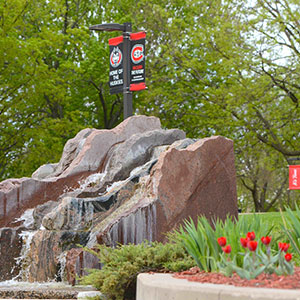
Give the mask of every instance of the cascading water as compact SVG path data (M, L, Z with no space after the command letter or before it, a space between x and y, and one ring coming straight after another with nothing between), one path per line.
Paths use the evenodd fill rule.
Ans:
M102 184L101 183L103 178L104 178L106 174L105 172L103 173L96 173L89 176L85 179L81 181L77 182L79 183L79 188L76 190L78 191L82 191L86 189L87 188Z
M58 259L59 265L59 269L57 274L56 281L63 281L63 280L66 276L65 272L66 266L66 254L67 256L66 252L64 252L60 254L57 259Z
M33 215L34 209L29 209L25 211L19 219L18 217L15 221L15 223L19 222L23 222L23 226L26 228L30 228L32 227L34 223L34 219Z
M79 236L85 230L93 226L97 204L103 204L101 197L81 198L71 197L68 193L66 197L61 198L60 204L52 209L50 213L44 216L40 226L36 229L33 210L27 210L17 221L22 221L26 229L20 235L23 241L23 245L20 256L17 260L17 265L22 267L19 275L14 279L32 280L32 276L31 272L35 268L31 265L36 263L33 259L33 255L32 251L42 251L40 250L33 250L32 245L32 241L41 238L41 231L50 232L63 229L74 232L78 232ZM111 246L115 246L118 243L128 244L129 243L140 243L145 240L152 241L155 237L155 222L156 216L155 205L143 208L121 219L121 221L113 225L110 231ZM105 185L105 192L101 192L105 200L106 195L117 195L122 188L131 182L131 178L135 178L142 172L146 174L144 169L138 167L132 171L129 178L115 182L111 185ZM80 187L75 191L80 192L100 184L106 173L96 173L86 178L86 180L80 182ZM56 280L63 280L67 277L65 272L66 264L67 251L62 251L56 257L58 268L54 276ZM97 260L88 254L84 254L79 262L77 262L81 269L88 264L97 265ZM66 204L62 221L61 208L64 202ZM52 237L46 234L45 244ZM33 247L43 247L39 249L47 247L42 245L38 246L35 241ZM85 237L90 240L88 232ZM52 223L47 221L51 219ZM84 259L84 264L81 260Z
M29 277L29 272L30 262L28 259L28 254L30 253L30 249L31 243L35 234L36 234L37 230L33 231L24 231L20 234L20 238L21 236L23 242L23 246L21 252L21 256L16 259L16 265L21 266L20 273L14 278L15 280L20 279L24 281L27 281Z
M111 242L111 246L115 247L118 243L127 244L132 243L137 244L141 243L146 240L150 242L155 241L156 230L156 226L155 222L156 218L156 207L154 204L143 208L138 209L135 213L130 214L127 216L122 218L119 222L114 224L109 231L109 239Z

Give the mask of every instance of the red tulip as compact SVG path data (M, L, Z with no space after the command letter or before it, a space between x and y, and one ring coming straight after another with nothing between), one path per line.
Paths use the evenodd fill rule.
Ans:
M227 253L227 254L231 253L231 249L232 250L230 245L228 245L222 248L223 252Z
M247 239L249 238L240 238L241 245L245 248L247 248L247 244L249 240Z
M287 251L290 246L290 244L284 243L280 243L279 241L278 246L281 251L287 252Z
M289 262L292 258L292 254L290 253L286 253L285 256L286 261Z
M257 241L256 241L250 240L252 241L248 241L247 246L250 251L255 251L257 247L257 243L258 245Z
M221 237L217 239L219 245L222 247L226 245L226 238L225 237Z
M271 241L272 237L270 236L265 236L267 237L262 237L261 240L262 243L266 245L269 245Z
M255 233L253 232L248 232L247 234L247 238L251 241L253 241L255 238Z

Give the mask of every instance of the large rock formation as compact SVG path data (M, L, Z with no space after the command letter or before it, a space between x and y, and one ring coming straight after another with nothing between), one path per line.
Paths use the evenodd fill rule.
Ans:
M175 129L169 130L161 129L159 120L153 117L135 116L126 120L113 130L85 129L78 133L75 138L67 142L60 163L44 165L33 174L32 178L12 179L0 183L0 225L11 227L2 230L2 234L9 238L14 252L2 262L7 266L5 274L0 270L0 279L7 279L11 276L7 273L16 257L21 256L21 277L30 281L45 281L53 279L67 279L74 284L76 274L82 274L85 268L99 267L99 262L95 257L79 248L78 244L92 248L99 242L114 246L118 243L139 243L146 239L150 241L164 241L166 233L182 223L184 219L191 217L195 220L200 213L210 219L217 217L224 219L228 214L237 218L237 207L233 144L231 140L219 136L198 140L186 139L183 131ZM4 255L6 246L0 241L0 257ZM18 234L21 228L11 228L17 225L22 226L23 234ZM19 217L26 210L25 216ZM19 221L14 222L17 216ZM20 246L23 242L22 252Z
M12 222L18 217L27 209L46 202L52 200L56 201L66 190L71 190L79 187L79 182L84 179L90 174L103 171L103 165L107 152L114 146L125 141L134 134L160 129L160 123L159 118L140 116L127 119L114 129L110 130L85 129L79 132L76 137L68 141L65 145L61 160L56 166L52 165L54 172L50 173L43 179L42 170L34 173L34 178L9 179L0 183L0 227L8 226L17 226Z

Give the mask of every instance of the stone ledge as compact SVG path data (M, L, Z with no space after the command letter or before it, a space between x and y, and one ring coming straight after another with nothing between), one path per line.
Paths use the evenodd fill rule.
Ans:
M173 278L171 274L148 274L144 273L138 275L137 282L137 295L136 300L206 300L274 300L300 300L300 290L269 289L265 288L254 288L238 287L226 285L209 284L205 284L194 282L190 282L184 279L179 279Z
M73 299L85 299L91 295L93 296L100 293L92 286L83 286L81 285L73 286L58 282L35 283L23 282L12 281L5 284L5 282L0 285L0 300L5 299L27 299L25 300L34 299L49 299L53 300L58 299L63 299L68 300Z
M88 300L93 297L97 297L97 296L99 297L104 295L101 292L97 291L87 291L85 292L79 292L77 296L77 299L80 300Z

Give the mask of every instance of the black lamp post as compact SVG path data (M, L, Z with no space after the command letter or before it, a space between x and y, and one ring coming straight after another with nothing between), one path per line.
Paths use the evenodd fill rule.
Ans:
M128 23L120 24L115 23L103 24L96 25L89 27L90 30L101 31L123 31L123 49L124 53L123 58L124 56L123 71L123 112L124 120L129 117L133 115L132 98L132 93L129 89L130 83L130 59L129 61L130 53L130 34L132 31L132 25L129 21Z

